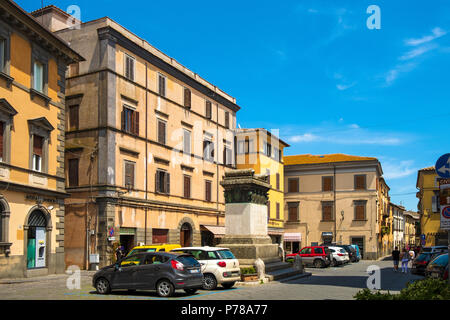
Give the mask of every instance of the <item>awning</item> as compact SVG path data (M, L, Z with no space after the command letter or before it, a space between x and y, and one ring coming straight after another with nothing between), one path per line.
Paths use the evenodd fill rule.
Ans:
M271 235L283 235L283 230L281 229L272 228L268 228L268 234Z
M322 232L322 237L332 237L333 235L333 233L331 232Z
M209 231L214 234L215 238L221 238L225 236L225 227L223 226L215 226L201 225Z
M301 238L301 233L284 233L284 241L287 242L300 242L302 237Z

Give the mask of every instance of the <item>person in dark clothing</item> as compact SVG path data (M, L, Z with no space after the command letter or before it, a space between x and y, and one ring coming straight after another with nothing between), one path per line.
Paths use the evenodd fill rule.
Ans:
M400 250L399 252L398 247L395 247L394 251L392 252L392 256L394 263L394 271L396 272L398 271L398 267L400 258Z
M121 260L123 257L124 256L123 251L121 246L117 246L119 247L117 248L115 254L116 252L116 260L117 262Z

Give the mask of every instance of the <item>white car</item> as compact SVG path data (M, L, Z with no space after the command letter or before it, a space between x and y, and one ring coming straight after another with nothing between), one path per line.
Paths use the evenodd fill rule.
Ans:
M212 290L216 288L218 284L222 285L226 289L233 287L236 281L240 281L240 268L238 259L235 258L233 254L228 248L210 247L204 246L206 247L188 247L173 249L172 252L183 252L191 254L200 262L202 272L204 277L203 282L203 289L208 290Z
M349 262L350 260L348 252L346 252L344 248L338 247L329 246L328 248L329 248L332 254L332 266L334 266L344 264Z

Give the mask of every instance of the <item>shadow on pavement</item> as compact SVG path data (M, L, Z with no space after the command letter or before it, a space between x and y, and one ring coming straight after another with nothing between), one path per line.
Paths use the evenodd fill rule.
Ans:
M171 297L167 298L163 298L158 295L156 291L146 290L131 291L127 290L115 290L111 292L107 295L103 295L98 293L94 290L89 292L89 294L95 295L100 297L105 296L105 297L110 296L123 296L131 299L134 297L151 297L165 299L178 298L191 297L200 296L209 293L216 293L223 292L232 291L237 288L225 289L221 288L217 288L213 290L200 290L193 294L186 293L182 290L176 290Z

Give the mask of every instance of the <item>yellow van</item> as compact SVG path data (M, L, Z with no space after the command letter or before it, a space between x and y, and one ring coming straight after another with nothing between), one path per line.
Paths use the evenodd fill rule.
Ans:
M168 252L172 250L173 249L181 248L181 245L177 244L161 244L157 245L136 246L128 253L127 257L133 254L145 252L153 252L164 251Z

